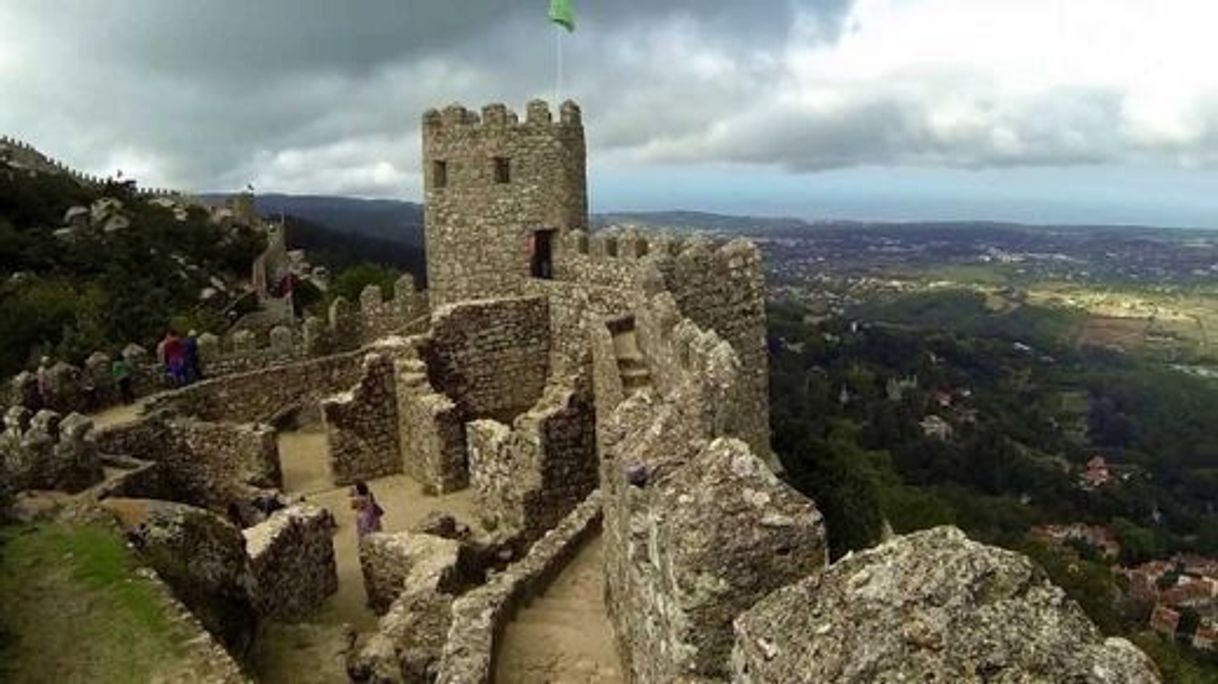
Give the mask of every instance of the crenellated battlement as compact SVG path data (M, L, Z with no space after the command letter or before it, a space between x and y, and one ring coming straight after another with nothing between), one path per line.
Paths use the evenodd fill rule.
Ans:
M38 171L65 175L80 184L95 188L100 188L113 179L79 171L73 167L57 159L50 157L28 142L6 135L0 135L0 159L4 158L3 152L14 150L20 152L26 159L14 158L9 154L9 160ZM136 188L136 195L144 198L167 197L180 197L184 194L176 190L165 188Z
M480 113L455 103L441 109L427 109L422 118L424 136L482 133L492 135L501 135L507 130L513 128L526 128L535 132L538 128L553 127L561 129L582 128L582 114L577 104L569 99L560 105L556 120L548 102L533 99L527 104L523 121L516 112L502 103L494 103L483 106Z

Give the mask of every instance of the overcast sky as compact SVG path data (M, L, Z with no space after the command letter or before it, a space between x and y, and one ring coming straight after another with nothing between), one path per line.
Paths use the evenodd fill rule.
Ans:
M679 208L815 218L990 218L1048 222L1121 222L1218 228L1218 1L1191 0L576 0L579 30L564 38L564 96L581 102L589 139L591 199L594 211ZM252 183L260 190L420 199L418 122L424 108L459 101L473 107L500 100L519 110L533 97L554 98L555 30L545 19L545 0L0 0L0 131L25 139L75 167L102 175L120 169L147 184L198 190L230 190Z

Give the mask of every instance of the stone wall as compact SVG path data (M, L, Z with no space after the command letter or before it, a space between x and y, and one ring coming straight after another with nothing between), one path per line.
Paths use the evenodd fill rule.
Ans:
M489 527L505 528L528 539L536 539L556 524L597 487L598 467L595 444L595 417L590 382L581 376L551 385L538 405L515 420L511 428L492 420L471 422L467 428L470 475L484 523Z
M496 643L505 625L510 621L521 604L544 590L585 542L592 538L600 528L601 512L599 495L595 492L532 546L525 557L489 579L485 584L466 593L451 604L451 620L435 680L440 684L484 684L493 680Z
M104 453L126 455L145 461L161 464L160 478L164 489L174 493L173 500L224 513L229 503L248 499L252 488L272 488L282 485L278 450L274 431L266 425L204 422L188 418L176 418L163 414L153 414L131 423L98 431L96 440Z
M428 493L445 493L459 490L467 486L469 481L463 413L451 399L434 389L428 379L425 365L417 357L398 360L396 381L399 441L405 472L422 485Z
M321 406L329 452L331 472L335 484L342 485L403 472L403 462L401 453L394 362L388 355L373 352L364 356L360 381L350 390L323 400Z
M490 417L508 419L533 405L542 394L548 374L550 349L548 307L545 299L538 297L516 299L482 300L440 307L434 312L430 337L424 353L431 384L452 399L469 419Z
M243 531L255 583L252 593L255 607L261 615L284 619L296 619L307 615L319 607L326 598L337 591L338 581L333 541L335 522L330 513L324 509L306 504L297 504L276 512L267 520Z
M534 230L562 231L587 228L587 208L584 134L580 111L573 102L563 102L556 122L546 102L530 101L524 122L501 104L488 105L480 116L458 105L424 113L422 125L428 279L432 307L457 301L521 295L530 275L530 238Z
M76 413L63 418L57 413L45 409L34 415L20 406L8 410L4 417L4 429L0 436L0 472L7 478L6 487L12 491L39 489L79 492L101 481L103 474L99 450L92 434L92 421Z
M395 284L393 298L385 300L379 287L374 285L367 286L360 295L360 333L364 344L369 344L376 340L389 335L413 334L422 331L410 326L419 324L421 318L425 322L429 312L426 292L418 291L413 276L407 274L400 277Z
M344 353L266 369L211 379L154 397L148 404L148 410L168 409L181 414L214 421L245 421L270 423L286 411L299 410L319 417L319 405L323 398L349 388L359 380L364 353L357 351Z
M765 285L760 253L753 243L743 239L737 239L717 248L707 244L697 244L682 251L674 260L673 268L665 274L665 284L683 315L704 330L712 330L731 345L740 361L739 411L742 422L737 434L759 454L769 458L770 443L768 383L768 359L766 345Z
M634 681L663 682L691 676L720 680L728 678L734 637L731 624L737 615L773 590L819 571L828 560L823 521L813 503L783 483L740 440L718 439L686 460L656 459L656 447L672 438L661 434L654 443L629 439L614 446L606 482L606 571L608 604L624 666Z

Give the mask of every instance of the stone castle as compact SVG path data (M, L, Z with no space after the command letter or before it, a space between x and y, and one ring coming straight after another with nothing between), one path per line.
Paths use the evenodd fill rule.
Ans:
M461 491L471 495L480 533L441 517L412 530L373 534L358 549L364 588L380 622L348 651L345 669L352 681L473 683L494 681L504 632L590 539L600 536L605 602L623 680L641 682L1160 681L1151 661L1125 640L1107 638L1025 557L972 542L950 527L909 535L829 565L823 519L813 502L778 478L770 449L764 284L760 254L754 244L633 233L589 234L583 121L579 107L566 101L555 115L544 102L531 102L523 119L499 104L474 112L456 105L426 112L422 119L429 290L417 294L409 281L389 304L372 291L357 313L344 303L327 322L306 323L301 345L279 332L281 354L231 369L199 384L149 397L140 416L87 433L77 416L56 448L58 416L11 409L0 451L10 475L24 482L70 489L95 505L131 514L130 501L167 501L213 519L283 488L291 456L276 445L275 431L315 423L324 434L328 479L333 486L405 476L434 501ZM243 530L249 614L261 620L308 613L338 586L324 509L299 503ZM188 606L221 644L207 658L239 657L251 637L206 607ZM244 675L212 663L210 679L237 681Z

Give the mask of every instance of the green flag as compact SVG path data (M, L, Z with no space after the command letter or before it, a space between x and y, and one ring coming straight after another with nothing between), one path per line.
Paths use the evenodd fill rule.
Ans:
M551 21L566 28L570 32L575 31L575 14L570 0L551 0L550 8L548 16Z

